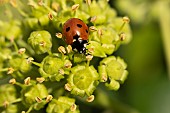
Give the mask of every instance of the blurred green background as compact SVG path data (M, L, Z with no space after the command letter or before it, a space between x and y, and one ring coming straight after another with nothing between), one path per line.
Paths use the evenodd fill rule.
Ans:
M170 30L170 0L110 0L111 6L117 9L119 15L128 15L131 20L130 24L132 29L133 37L132 41L129 44L121 46L115 55L120 55L127 62L128 66L129 75L127 80L125 83L117 93L119 94L119 99L124 103L136 109L141 113L170 113L170 84L169 80L170 76L168 78L168 71L170 72Z

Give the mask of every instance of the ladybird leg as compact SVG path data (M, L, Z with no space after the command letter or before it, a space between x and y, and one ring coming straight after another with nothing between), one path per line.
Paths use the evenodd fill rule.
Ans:
M75 45L73 44L74 45L70 45L72 46L72 50L77 51L77 49Z
M89 42L85 45L89 45L90 43Z
M86 56L90 55L92 55L88 52L85 53Z

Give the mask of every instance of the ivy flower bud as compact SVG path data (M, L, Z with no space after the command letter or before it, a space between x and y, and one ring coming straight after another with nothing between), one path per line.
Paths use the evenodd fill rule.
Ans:
M27 58L27 64L33 63L32 62L34 59L31 57Z
M39 71L42 77L47 78L51 78L49 79L55 81L60 81L60 79L64 78L64 73L60 72L63 70L60 70L64 67L64 63L58 56L52 55L45 57L41 63L41 68L40 66Z
M29 26L32 30L33 29L39 28L38 19L36 18L26 18L24 21L25 26Z
M46 88L43 84L37 84L35 85L30 85L23 88L21 92L21 96L23 104L27 107L29 107L35 103L37 103L35 102L42 98L46 98L48 94L48 92ZM40 109L35 107L34 107L34 109ZM41 108L45 107L44 106L44 103L43 106ZM42 104L41 102L38 104Z
M0 56L0 65L2 65L2 63L4 60L11 59L11 55L12 51L8 48L4 48L0 50L1 55ZM1 42L2 37L0 37L1 48L3 45L4 43L5 45L5 42ZM5 40L5 39L4 38L4 40Z
M99 68L98 69L100 77L100 81L102 82L106 82L108 78L107 73L106 66L105 65L101 65L97 67Z
M120 86L120 83L122 83L126 80L127 76L128 73L126 69L127 67L126 63L120 58L118 56L117 58L113 56L109 56L111 57L108 57L104 59L100 62L100 66L98 68L100 76L101 81L105 75L106 77L106 73L109 80L105 85L110 89L113 90L118 90ZM103 81L104 83L104 80Z
M94 23L97 24L104 24L107 20L106 21L106 16L101 14L97 15L97 18Z
M86 57L87 61L88 61L92 60L93 56L91 55L87 55Z
M36 80L37 81L39 82L37 83L41 83L45 81L45 78L41 77L37 77Z
M91 31L97 31L97 28L94 26L90 26L89 29Z
M79 113L80 112L79 109L78 109L76 104L75 103L75 99L70 98L68 97L63 96L59 97L56 101L56 99L54 99L49 103L47 108L46 111L48 113L55 113L53 112L58 113L66 113L64 112L73 113Z
M64 86L65 90L70 91L72 90L71 85L69 83L65 84L65 88Z
M131 40L132 36L131 30L129 24L128 25L128 20L125 19L125 21L124 19L122 24L122 18L115 18L113 21L114 24L113 25L111 23L111 26L113 26L113 27L118 33L118 35L121 35L122 32L124 36L125 33L126 36L124 40L122 41L121 39L122 43L127 43ZM122 38L117 38L120 39Z
M74 54L73 59L75 64L76 63L80 63L84 61L86 61L86 59L85 55L79 54L80 53L76 54L78 53Z
M118 35L115 30L112 28L111 27L108 27L107 30L102 30L102 31L100 31L100 29L98 30L98 34L100 36L100 42L104 44L113 44L114 41L116 41L117 39L119 39ZM104 28L103 28L104 29ZM101 33L100 33L101 32Z
M70 108L71 111L74 112L76 110L77 106L76 104L72 104L72 106Z
M97 16L93 16L90 20L90 22L95 22L97 18Z
M89 96L86 100L88 102L92 102L94 99L95 98L94 95Z
M103 34L103 30L102 29L98 29L98 35L100 38Z
M13 78L14 79L10 79L9 82L11 84L15 84L16 82L17 81Z
M86 95L85 94L89 96L92 94L99 82L98 83L99 77L99 76L97 72L93 66L88 67L84 66L76 66L71 69L71 74L69 75L68 82L70 89L72 94L82 96Z
M89 45L87 45L87 49L93 49L93 52L91 53L93 56L102 57L100 58L106 57L106 56L105 52L104 52L102 47L100 43L95 41L89 41Z
M38 5L42 6L44 4L43 1L44 0L38 0Z
M35 101L39 103L43 101L42 100L40 97L35 97Z
M79 8L79 4L76 4L72 6L72 10L75 11Z
M56 33L56 37L58 38L62 38L62 33Z
M52 13L48 13L48 18L51 20L53 20L53 16Z
M71 68L72 66L72 64L70 60L65 60L64 63L64 67L67 68Z
M90 6L90 11L91 9L90 15L95 16L93 15L97 16L97 18L95 22L93 23L98 24L103 24L107 21L106 14L105 14L108 10L109 9L107 3L108 2L103 1L99 0L101 1L92 1L91 5Z
M2 84L4 85L0 85L0 95L1 97L0 102L0 106L2 106L6 107L5 111L8 112L14 110L12 111L17 112L17 108L15 107L18 107L14 105L14 106L9 105L9 103L10 103L16 100L17 91L16 90L14 86L15 85L7 84Z
M29 77L27 77L24 81L25 86L26 85L29 85L30 83L31 78Z
M19 54L24 54L26 50L25 48L20 48L18 51Z
M64 47L62 46L61 45L58 49L59 52L63 54L66 54L66 51Z
M65 73L63 69L61 69L63 68L59 69L59 74L64 75L64 73Z
M6 109L9 105L9 102L7 101L6 100L3 104L3 105Z
M119 36L121 41L124 41L126 38L126 34L125 33L121 33Z
M71 53L72 49L72 47L73 46L69 45L66 47L67 53Z
M130 19L126 16L122 18L124 22L125 22L129 23L130 21Z
M102 44L103 51L107 54L110 55L114 52L116 47L115 46L114 44Z
M57 12L60 8L60 4L57 2L52 2L52 9L56 11Z
M49 15L46 14L41 16L38 18L38 21L41 26L44 26L49 24Z
M53 96L52 95L48 95L46 98L46 102L50 102L53 98Z
M20 36L21 32L21 22L16 20L12 20L14 21L6 22L2 22L2 24L0 24L0 30L1 28L0 35L1 36L3 36L6 37L9 41L11 38L16 39Z
M7 74L11 74L15 71L14 68L10 67L11 68L8 68Z
M35 31L31 33L29 39L28 37L28 42L37 54L42 54L47 52L50 51L51 47L52 47L51 36L49 32L47 31Z
M91 0L85 0L88 5L91 5Z
M28 64L27 59L24 58L18 54L17 55L13 55L11 59L10 58L9 63L10 67L11 67L16 71L22 71L20 72L24 73L28 72L31 68L31 64Z
M106 31L105 27L104 29L104 26L101 26L99 27L97 32L93 32L92 35L92 40L96 42L95 43L100 43L97 45L101 46L100 52L101 51L106 54L110 55L114 52L116 48L115 46L119 40L120 39L118 34L117 33L113 28L108 26ZM93 45L96 46L95 44Z

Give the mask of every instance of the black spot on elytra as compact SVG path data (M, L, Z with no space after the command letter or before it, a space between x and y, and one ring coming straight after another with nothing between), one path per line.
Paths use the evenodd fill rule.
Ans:
M88 33L88 30L86 28L86 33Z
M77 24L77 27L81 28L83 26L81 24Z
M67 27L66 30L67 33L70 29L70 27Z
M79 20L83 22L81 19L77 19Z

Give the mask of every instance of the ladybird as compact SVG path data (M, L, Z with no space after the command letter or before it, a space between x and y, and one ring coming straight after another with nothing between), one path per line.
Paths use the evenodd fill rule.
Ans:
M79 53L83 53L86 54L86 46L88 43L89 30L87 25L80 19L76 18L72 18L68 20L64 23L63 28L62 35L63 33L63 38L68 45L71 45L73 50L77 50Z

